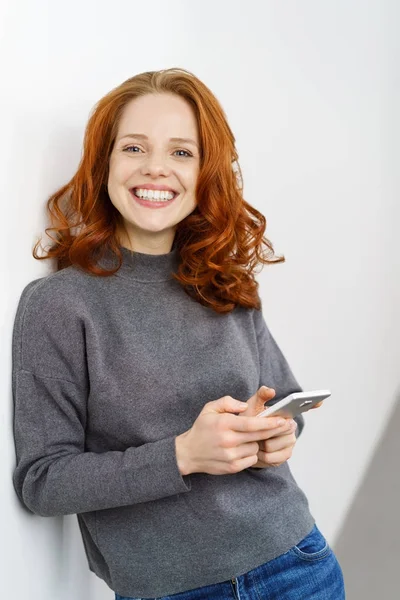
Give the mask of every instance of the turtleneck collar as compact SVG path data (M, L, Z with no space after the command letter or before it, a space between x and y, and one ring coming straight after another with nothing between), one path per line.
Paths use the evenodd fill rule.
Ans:
M134 251L120 245L119 247L122 253L123 262L116 274L120 276L134 280L145 282L155 282L166 281L173 278L171 275L172 271L176 272L179 264L179 258L177 246L168 253L155 255ZM119 264L110 252L106 255L98 262L103 266L108 267L115 267Z

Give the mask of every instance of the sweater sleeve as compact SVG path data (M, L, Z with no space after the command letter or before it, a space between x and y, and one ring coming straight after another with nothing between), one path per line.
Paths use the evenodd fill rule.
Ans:
M13 474L14 488L22 503L32 512L42 516L54 516L80 513L151 501L191 490L190 476L181 476L176 459L175 436L119 451L93 452L85 451L85 434L89 385L84 378L85 351L84 328L78 315L79 299L65 302L62 295L53 293L54 289L46 290L47 294L30 283L22 294L15 318L13 334L13 375L12 386L14 405L14 439L16 455L16 464ZM76 371L77 381L70 378Z
M269 329L267 325L262 310L254 309L253 313L259 354L260 366L260 377L259 388L263 385L275 389L276 395L272 400L265 404L265 406L271 406L292 393L304 391L297 381L283 353ZM296 430L296 436L299 437L304 427L304 417L300 415L294 419L298 426Z

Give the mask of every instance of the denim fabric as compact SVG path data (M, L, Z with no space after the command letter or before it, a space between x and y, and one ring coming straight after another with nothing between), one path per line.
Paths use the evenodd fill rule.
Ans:
M345 600L345 591L342 571L335 555L316 525L314 525L312 531L297 545L284 554L242 575L227 581L190 590L172 595L155 598L137 598L115 595L115 600Z

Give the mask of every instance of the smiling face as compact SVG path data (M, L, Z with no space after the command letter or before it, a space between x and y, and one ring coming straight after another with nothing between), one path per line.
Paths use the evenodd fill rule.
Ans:
M196 119L192 108L188 102L179 96L167 93L161 94L149 94L136 98L128 103L124 109L109 162L108 193L112 203L121 215L123 225L117 233L121 244L126 247L139 252L151 254L164 254L171 251L177 224L192 212L196 206L195 192L200 163L200 144ZM134 193L134 189L146 187L147 184L171 189L178 193L173 200L158 207L153 203L141 203ZM185 138L178 141L170 138Z

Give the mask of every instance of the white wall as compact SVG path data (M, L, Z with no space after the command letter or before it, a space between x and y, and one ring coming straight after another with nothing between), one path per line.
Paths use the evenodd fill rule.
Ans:
M399 12L395 0L275 1L235 1L190 3L176 0L144 2L95 0L61 2L12 0L0 4L1 108L1 207L3 223L1 274L6 293L1 295L1 422L6 435L0 435L2 480L0 581L2 597L28 597L32 600L112 599L110 589L88 570L75 516L42 519L24 511L17 500L10 480L15 461L12 431L11 360L12 324L21 290L29 281L48 273L51 266L31 258L32 245L45 228L44 204L48 196L71 177L79 162L84 128L96 100L125 79L142 71L179 66L192 71L214 91L224 108L236 137L244 177L245 197L268 217L267 236L288 262L262 269L259 278L266 319L304 389L331 388L333 395L322 408L307 415L307 426L291 460L293 472L309 497L311 508L320 526L332 543L387 421L399 389L398 346L400 327L399 252L395 232L400 213L395 194L399 189L395 151L399 140L396 20Z

